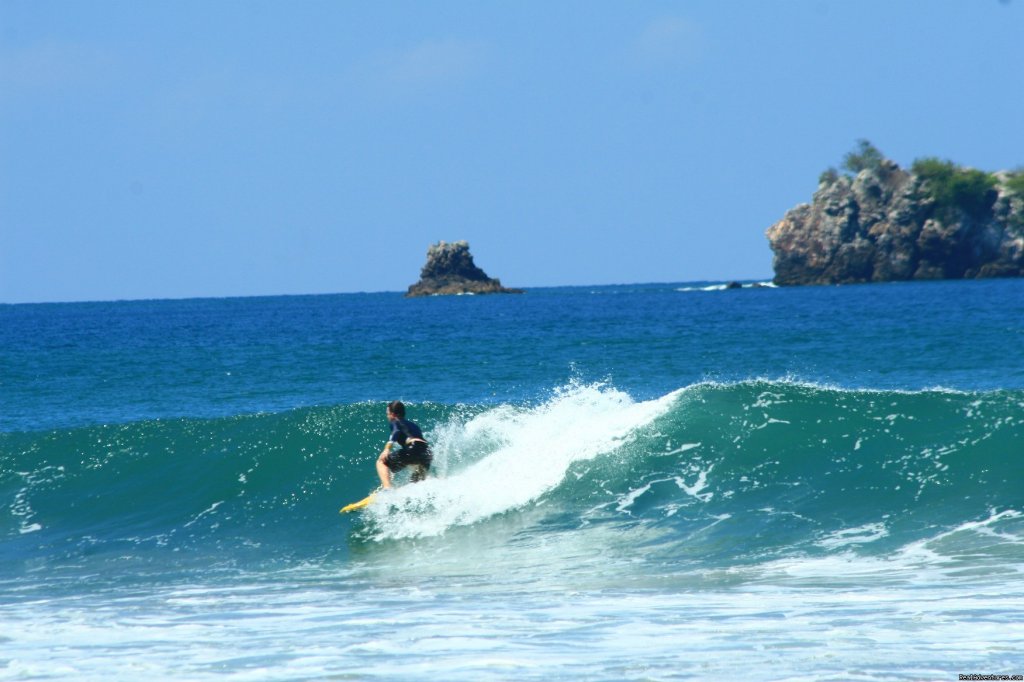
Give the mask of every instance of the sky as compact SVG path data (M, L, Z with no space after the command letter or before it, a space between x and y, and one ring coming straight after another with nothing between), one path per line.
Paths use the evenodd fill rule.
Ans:
M285 0L0 0L0 303L400 291L417 281L430 243L467 239L477 265L509 287L770 279L773 270L765 230L793 206L811 200L819 175L865 138L902 166L929 155L990 171L1024 166L1024 0L611 0L510 2Z

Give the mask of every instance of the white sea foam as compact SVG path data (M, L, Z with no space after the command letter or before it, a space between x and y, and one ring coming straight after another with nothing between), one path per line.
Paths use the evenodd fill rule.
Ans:
M694 285L679 287L675 289L679 292L703 292L722 291L730 289L729 283L716 283L705 285ZM741 288L777 288L776 284L770 280L751 283L741 283Z
M216 509L224 503L223 500L214 503L209 507L195 516L195 517L188 522L184 524L185 528L192 526L205 516L216 511Z
M1011 561L996 563L977 552L977 543L966 540L983 540L986 545L1004 547L1000 552L1008 558L1019 557L1024 547L1024 537L1002 530L1007 525L1019 526L1017 522L1024 514L1014 510L992 511L987 518L961 524L953 528L905 545L891 554L864 556L849 550L833 553L823 557L790 557L765 563L757 569L766 581L778 584L783 576L791 579L816 583L822 580L872 579L921 585L941 585L966 569L981 575L987 573L1024 572L1024 565ZM857 528L841 530L829 535L818 544L829 549L836 549L877 540L887 536L889 531L881 524L867 524Z
M676 448L667 450L665 453L661 453L661 456L671 456L683 453L700 447L702 443L686 443Z
M18 530L20 534L26 534L36 532L43 529L42 525L34 520L36 514L30 503L30 492L33 487L45 483L51 483L64 477L65 471L63 466L45 466L34 472L24 471L12 472L23 480L24 486L16 493L12 502L9 506L10 514L19 520L19 526Z
M574 569L535 575L532 562L518 568L540 582L536 589L492 589L494 579L506 579L511 565L500 561L495 570L484 559L452 576L434 575L430 563L361 586L350 569L334 574L329 570L289 571L235 584L159 585L116 594L78 594L10 605L0 623L1 681L33 678L129 680L145 679L240 680L353 678L366 679L524 680L721 679L741 670L764 680L841 679L845 680L954 679L958 672L1021 672L1024 601L1020 580L989 583L964 575L910 575L876 560L834 556L827 562L792 562L789 581L784 575L717 584L707 573L680 578L682 589L644 589L636 573L618 574L621 585L613 589L581 589ZM995 529L1011 515L994 517L954 532Z
M690 286L677 288L676 291L682 292L709 291L721 291L726 290L728 285L724 283L718 284L699 286Z
M652 483L657 483L663 481L654 481L629 492L620 499L617 504L617 511L621 512L625 511L640 497L649 491L651 488Z
M714 493L710 492L703 493L702 491L708 486L707 477L711 472L715 465L711 465L708 469L699 471L698 477L693 485L688 485L682 477L675 477L675 482L679 488L692 497L696 498L703 502L707 502L713 497Z
M143 679L236 680L355 678L364 679L527 680L720 679L744 670L760 680L833 679L837 680L948 679L969 671L1021 672L1024 661L1019 649L1024 633L1024 582L1020 581L1021 512L1005 508L936 533L886 555L861 555L851 546L825 556L797 557L719 568L643 561L643 529L632 528L627 539L614 526L596 527L476 543L392 543L370 546L359 560L340 566L317 566L197 584L154 583L146 589L99 590L8 601L0 621L0 681L32 678L132 680ZM832 533L836 540L881 536L883 529L867 524ZM973 552L974 540L1004 549L985 561ZM726 514L708 520L712 526L730 517Z
M869 543L888 536L889 532L883 523L871 523L859 527L835 531L820 540L816 544L827 549L835 549L851 545Z

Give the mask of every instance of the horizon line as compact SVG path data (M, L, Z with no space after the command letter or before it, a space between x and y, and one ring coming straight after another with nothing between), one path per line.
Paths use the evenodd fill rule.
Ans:
M78 299L8 301L0 301L0 306L123 303L175 301L298 297L387 294L405 294L406 290L371 290L289 293L210 295L160 296L146 296L135 298L92 299L88 298ZM526 291L543 289L601 287L642 286L688 284L705 284L737 282L744 283L756 283L771 282L772 278L723 278L715 279L622 282L598 284L570 284L529 286L520 284L515 287Z

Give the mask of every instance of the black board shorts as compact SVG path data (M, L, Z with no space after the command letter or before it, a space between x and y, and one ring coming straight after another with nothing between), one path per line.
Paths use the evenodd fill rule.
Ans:
M389 453L385 460L385 464L391 472L396 473L410 465L419 465L429 470L432 460L432 454L429 447L425 442L417 441L410 445Z

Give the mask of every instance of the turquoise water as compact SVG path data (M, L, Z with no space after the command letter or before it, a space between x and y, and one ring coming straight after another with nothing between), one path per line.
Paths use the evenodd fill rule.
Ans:
M407 299L391 294L0 306L0 679L714 679L953 679L960 673L1024 674L1024 280L724 290L707 283L540 289L518 296ZM391 492L361 514L340 516L336 510L375 487L374 460L387 434L384 401L402 398L435 447L435 477Z

